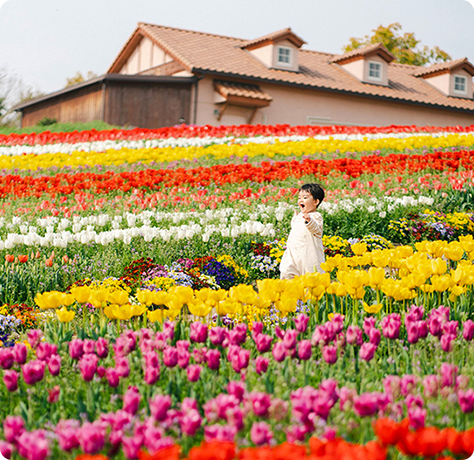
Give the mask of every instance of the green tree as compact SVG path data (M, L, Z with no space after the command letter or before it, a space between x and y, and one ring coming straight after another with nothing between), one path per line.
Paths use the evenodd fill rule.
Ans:
M381 25L377 28L372 30L372 35L366 35L363 39L350 37L350 43L342 48L345 53L371 44L382 43L395 57L397 63L422 66L451 60L451 56L436 46L432 48L422 45L420 41L416 39L415 34L411 32L402 33L402 26L398 23L393 23L385 27Z
M87 81L97 77L99 76L96 73L92 71L88 71L86 75L84 76L79 70L74 76L66 79L66 83L65 87L67 87Z

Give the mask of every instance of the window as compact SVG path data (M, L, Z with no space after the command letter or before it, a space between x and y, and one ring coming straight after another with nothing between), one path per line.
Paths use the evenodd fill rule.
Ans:
M462 76L455 76L454 79L454 91L462 93L466 93L466 77Z
M377 80L381 80L382 78L381 73L382 75L382 66L380 63L374 62L369 62L369 70L368 77L371 79Z
M287 65L291 65L291 48L283 47L279 47L278 50L278 63Z

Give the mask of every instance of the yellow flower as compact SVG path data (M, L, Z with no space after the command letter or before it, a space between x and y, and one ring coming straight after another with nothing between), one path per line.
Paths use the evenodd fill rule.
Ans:
M379 313L383 306L381 303L380 303L369 305L365 302L363 302L363 307L365 311L366 312L370 314L375 314Z
M71 288L71 293L72 295L78 303L84 303L88 302L91 294L91 290L90 287L86 286L81 286L83 287L75 287Z
M68 311L66 307L62 307L61 309L56 309L56 313L58 318L60 322L67 323L73 320L75 316L75 312L73 311Z

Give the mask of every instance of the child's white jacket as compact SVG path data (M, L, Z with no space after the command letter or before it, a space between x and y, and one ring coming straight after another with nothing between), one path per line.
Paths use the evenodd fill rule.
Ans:
M309 214L310 217L307 225L302 213L297 214L292 218L291 225L291 230L287 242L287 247L283 255L280 265L280 279L289 279L310 272L319 271L317 272L324 273L320 266L325 260L324 249L322 242L323 228L323 218L319 212L313 212Z

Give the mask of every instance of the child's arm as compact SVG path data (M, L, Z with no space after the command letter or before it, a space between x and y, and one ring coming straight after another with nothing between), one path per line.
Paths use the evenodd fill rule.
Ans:
M318 238L322 238L323 232L323 219L320 213L313 213L306 216L305 217L305 225L312 235Z

